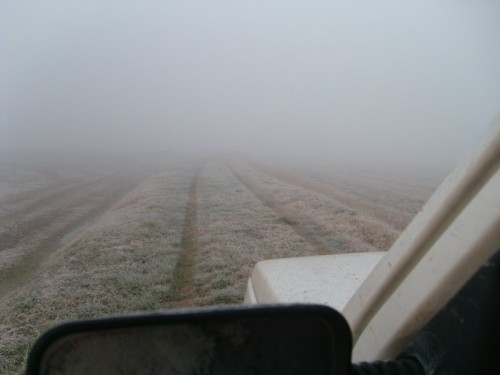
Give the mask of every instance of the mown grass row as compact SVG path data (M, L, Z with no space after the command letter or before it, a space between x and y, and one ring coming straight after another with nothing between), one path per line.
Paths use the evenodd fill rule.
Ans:
M313 255L317 254L316 250L301 237L286 223L242 184L224 163L209 163L200 173L198 185L198 247L196 255L194 278L197 297L191 301L191 305L208 305L242 303L244 297L246 284L255 263L261 260L286 257Z
M172 295L171 285L173 270L176 264L181 242L181 236L189 183L192 172L190 168L173 169L165 174L143 184L131 193L116 207L78 238L54 254L44 265L31 283L4 298L0 312L0 374L20 374L27 352L37 336L47 328L60 321L134 312L161 310L169 307Z
M308 188L278 178L240 163L237 167L238 173L241 177L262 200L271 204L284 214L285 219L300 229L301 234L315 243L320 243L322 248L332 254L348 252L375 251L387 250L398 236L399 232L388 224L336 199Z
M347 205L376 219L386 223L399 231L403 230L424 204L446 175L446 171L428 169L411 169L399 170L395 168L376 169L352 165L315 166L309 164L305 166L294 166L290 165L278 167L255 163L255 168L271 176L340 201Z

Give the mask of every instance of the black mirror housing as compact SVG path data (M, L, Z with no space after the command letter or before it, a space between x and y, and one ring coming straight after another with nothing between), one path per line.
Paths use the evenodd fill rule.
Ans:
M329 374L342 375L349 374L352 344L349 326L341 314L329 307L317 305L278 305L280 306L234 307L175 311L142 315L134 315L64 323L51 329L39 338L32 350L28 359L27 374L78 374L91 373L114 374L285 374Z

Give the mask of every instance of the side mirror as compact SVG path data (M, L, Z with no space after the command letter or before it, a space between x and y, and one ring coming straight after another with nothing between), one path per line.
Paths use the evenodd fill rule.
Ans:
M350 369L351 337L349 326L341 314L326 306L306 305L292 305L288 306L220 308L208 310L192 310L131 316L65 323L48 331L38 339L29 356L27 368L27 375L42 374L208 374L330 374L341 375L348 374Z

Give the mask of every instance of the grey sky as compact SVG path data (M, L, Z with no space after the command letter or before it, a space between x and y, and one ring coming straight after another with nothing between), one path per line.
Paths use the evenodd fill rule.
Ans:
M4 150L67 151L174 151L245 152L267 156L274 155L301 158L347 159L449 163L460 157L500 110L500 1L406 1L402 2L286 1L28 1L3 0L0 4L0 145Z

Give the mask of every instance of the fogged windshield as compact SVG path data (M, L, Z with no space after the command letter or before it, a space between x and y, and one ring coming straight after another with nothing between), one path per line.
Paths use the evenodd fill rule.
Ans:
M493 2L417 2L404 4L330 1L208 1L23 1L5 0L0 3L0 373L19 374L31 345L42 331L63 320L186 307L243 303L247 281L256 262L267 259L387 250L500 109L500 5Z

